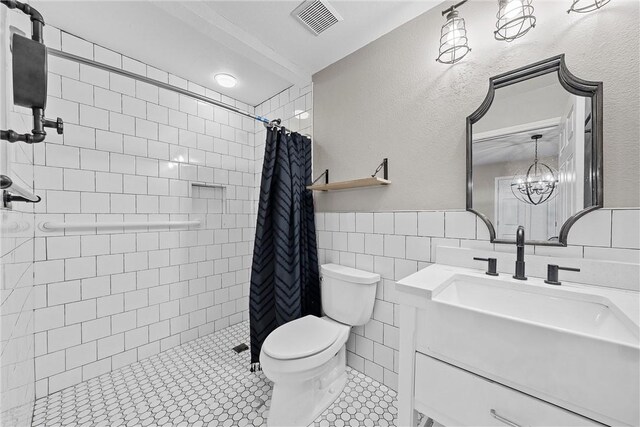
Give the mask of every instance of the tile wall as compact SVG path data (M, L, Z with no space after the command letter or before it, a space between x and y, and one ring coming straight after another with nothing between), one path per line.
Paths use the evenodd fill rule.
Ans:
M33 282L34 236L34 205L15 202L11 209L0 209L0 425L30 425L34 401L34 291ZM29 20L19 21L2 6L0 10L0 68L0 129L11 128L22 134L32 128L30 110L12 106L13 95L10 74L5 72L10 65L10 59L6 56L9 51L9 39L7 32L10 25L29 32ZM33 147L23 143L9 143L3 140L0 144L0 173L9 177L16 184L29 191L33 191Z
M202 220L200 228L154 228L53 232L35 231L35 362L36 396L40 397L126 365L248 318L248 286L255 218L254 197L254 120L148 84L59 58L49 57L49 94L47 116L65 119L65 135L51 135L45 143L35 146L35 187L43 199L36 209L36 225L46 221L60 222ZM168 83L252 112L254 108L203 87L47 26L46 45Z
M372 321L364 326L354 328L347 344L348 365L384 383L393 389L397 389L398 358L398 326L399 311L395 296L395 281L435 262L438 247L445 246L476 248L499 251L515 251L514 245L490 244L487 228L474 214L463 211L368 212L316 213L320 263L336 263L378 273L382 276L382 282L378 286ZM567 247L527 246L526 251L540 255L617 261L640 264L640 209L602 209L584 216L570 230ZM640 292L640 283L635 284Z

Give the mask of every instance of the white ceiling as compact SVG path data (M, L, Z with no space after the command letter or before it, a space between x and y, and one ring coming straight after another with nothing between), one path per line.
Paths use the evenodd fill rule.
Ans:
M439 4L441 0L393 1L364 0L356 1L332 0L332 4L344 19L317 37L300 25L291 13L302 1L210 1L79 1L33 0L29 2L42 13L47 23L73 34L225 94L252 105L256 105L292 85L310 82L311 75ZM220 72L230 73L238 79L238 85L231 89L220 88L212 79L212 75Z

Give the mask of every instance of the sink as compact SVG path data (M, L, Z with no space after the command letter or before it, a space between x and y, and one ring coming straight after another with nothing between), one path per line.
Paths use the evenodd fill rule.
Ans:
M511 320L562 330L568 333L580 334L594 338L637 347L640 342L638 327L609 300L600 296L574 292L547 287L522 286L518 283L457 275L434 297L433 301L465 308L504 317Z
M470 269L433 266L432 271L415 278L428 280L428 300L424 310L418 310L416 322L422 331L416 338L416 350L556 405L605 423L639 425L638 402L640 398L640 329L631 317L613 301L616 291L598 290L590 286L575 284L558 287L547 285L540 279L530 278L527 282L517 281L505 276L491 278ZM399 281L400 289L419 288L415 283L404 287ZM638 296L626 295L626 299Z

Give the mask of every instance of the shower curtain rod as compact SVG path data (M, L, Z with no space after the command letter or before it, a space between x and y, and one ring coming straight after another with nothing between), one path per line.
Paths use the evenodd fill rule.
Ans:
M280 119L270 120L268 118L247 112L230 105L185 89L162 82L134 73L118 68L66 52L51 48L47 48L47 53L54 56L73 61L114 73L127 77L187 96L191 97L203 102L217 106L263 123L267 127L280 127Z

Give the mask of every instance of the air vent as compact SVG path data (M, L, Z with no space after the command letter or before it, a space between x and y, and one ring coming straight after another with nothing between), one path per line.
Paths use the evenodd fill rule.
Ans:
M328 2L320 0L307 0L295 9L291 14L295 17L310 31L316 36L323 32L343 19L334 8Z

